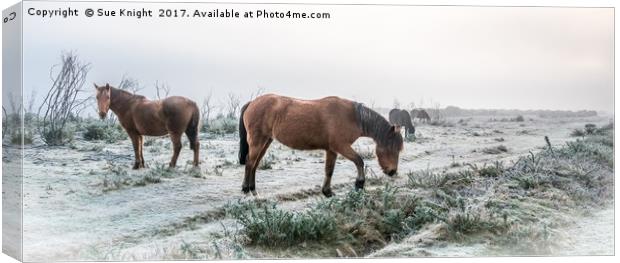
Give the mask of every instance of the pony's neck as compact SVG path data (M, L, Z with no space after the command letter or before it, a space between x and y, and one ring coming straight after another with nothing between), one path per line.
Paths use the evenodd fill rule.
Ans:
M373 110L364 106L363 104L355 102L355 109L358 123L362 131L362 136L372 138L377 144L384 145L387 143L387 136L389 133L391 126L387 120L379 114Z
M122 113L126 111L127 107L131 106L130 105L130 101L138 97L143 97L141 96L137 96L126 91L115 88L111 88L110 97L110 108L117 116Z

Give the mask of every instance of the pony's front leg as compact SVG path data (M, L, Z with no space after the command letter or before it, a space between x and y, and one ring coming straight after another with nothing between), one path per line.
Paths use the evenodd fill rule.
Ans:
M139 169L141 165L141 157L139 135L132 133L129 134L134 150L135 161L134 164L133 169Z
M322 188L322 192L326 197L330 197L334 195L331 189L331 180L334 170L336 162L337 157L337 153L334 152L330 150L326 150L325 171L325 176Z
M139 168L145 168L145 165L143 155L144 135L138 135L138 141L139 163Z
M363 159L352 149L350 145L346 146L341 148L343 149L338 150L338 154L339 153L349 160L353 162L356 166L358 175L357 176L355 184L355 190L359 190L364 188L365 179L364 164Z

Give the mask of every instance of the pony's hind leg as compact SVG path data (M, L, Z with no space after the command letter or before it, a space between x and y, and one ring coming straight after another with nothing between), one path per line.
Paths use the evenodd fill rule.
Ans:
M260 162L264 156L273 139L269 138L266 142L263 143L262 147L260 147L260 151L258 156L255 162L254 162L250 176L249 187L249 189L255 197L257 194L255 184L255 179L256 171L258 167L260 164Z
M336 162L337 157L337 153L334 152L330 150L326 150L325 172L325 176L322 188L322 192L326 197L330 197L334 195L331 189L331 180L334 170Z
M356 166L358 175L357 176L356 180L355 185L356 190L363 189L364 187L365 180L364 163L362 158L352 149L350 145L346 145L348 146L343 147L337 151L339 153L349 160L353 162Z
M170 164L168 165L172 168L176 167L177 160L181 149L182 148L181 139L181 134L176 134L170 133L170 137L173 145L173 155Z
M200 143L198 137L198 127L196 122L195 126L191 126L186 129L185 134L186 134L189 141L190 149L193 150L193 166L198 168L199 164L199 153Z
M254 137L249 140L249 152L246 163L244 180L242 186L242 191L246 194L251 191L253 195L256 195L255 184L255 176L256 170L270 143L271 143L272 139L267 137L265 138L258 138Z

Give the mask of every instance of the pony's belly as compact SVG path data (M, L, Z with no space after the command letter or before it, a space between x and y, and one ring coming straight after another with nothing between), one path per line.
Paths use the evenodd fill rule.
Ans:
M319 138L314 138L307 136L285 136L279 135L281 136L275 136L275 139L279 142L293 149L300 150L308 150L327 149L327 143Z
M138 127L138 131L143 135L150 136L163 136L168 134L168 130L166 129L164 125L158 126L160 125L154 125L152 126L144 126Z

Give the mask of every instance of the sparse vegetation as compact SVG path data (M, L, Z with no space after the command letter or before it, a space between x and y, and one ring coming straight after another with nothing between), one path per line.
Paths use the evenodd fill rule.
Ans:
M511 120L511 121L516 122L524 122L525 120L523 116L522 115L518 115L518 116L512 119Z
M238 119L234 117L228 117L221 114L211 121L207 130L210 133L221 135L236 133L238 130Z
M149 169L146 173L138 175L135 174L129 175L129 172L125 166L119 165L109 161L104 170L104 177L101 184L103 192L107 192L121 189L127 187L139 187L162 182L162 178L171 178L176 174L174 169L167 168L167 165L161 164L157 164L152 168Z
M308 243L332 244L334 248L345 246L353 250L354 254L362 255L374 248L382 247L391 240L396 240L418 229L423 225L433 219L417 197L411 193L399 193L399 189L387 186L371 191L350 191L343 197L337 197L321 202L312 208L301 212L289 212L276 207L275 205L259 207L246 204L236 204L233 209L229 209L229 214L239 221L244 227L240 232L247 237L250 245L274 247L284 247L297 246ZM337 256L336 250L331 250L332 255Z
M434 172L430 170L408 173L409 180L406 188L395 188L390 186L362 191L352 191L341 197L336 197L320 202L314 207L301 212L287 211L272 205L265 206L239 205L231 216L239 221L244 228L239 233L247 237L248 244L283 249L288 247L309 246L320 243L322 248L336 249L327 253L340 256L349 255L360 256L414 233L427 224L439 224L439 238L449 242L476 242L487 240L491 248L498 250L510 249L512 253L547 253L552 243L550 228L558 228L562 223L562 206L579 207L584 204L601 204L609 201L613 195L613 162L612 157L613 143L599 137L573 142L555 150L553 155L550 150L522 157L512 167L507 167L501 162L479 166L472 163L464 169L454 172ZM554 218L555 224L543 224L542 218ZM528 191L525 199L512 199L514 195L522 196L521 191ZM560 207L555 203L562 199Z
M502 145L497 145L499 146L489 147L482 149L482 152L486 154L499 154L508 152L508 148L506 146Z
M64 145L72 141L74 132L70 125L70 121L76 118L83 109L88 98L80 98L83 85L90 67L88 63L81 62L76 54L72 53L63 53L61 56L61 63L52 67L49 74L53 76L54 70L58 67L60 68L53 80L53 84L44 98L43 102L39 108L38 113L40 120L38 129L44 142L48 145Z
M102 140L108 143L113 143L122 140L127 139L128 136L121 126L117 124L113 125L102 123L92 123L85 126L85 131L83 135L83 138L88 141L98 140Z
M376 156L375 152L372 147L367 146L365 147L360 147L356 149L355 150L362 159L366 160L370 160L375 158Z
M261 170L268 170L273 169L273 165L276 163L276 159L275 155L271 154L266 154L268 155L264 156L259 164L258 169Z
M432 119L430 123L429 124L433 126L448 127L454 127L455 125L454 123L445 119Z

